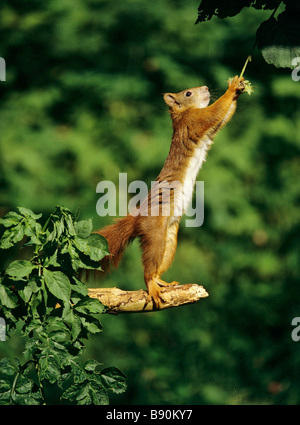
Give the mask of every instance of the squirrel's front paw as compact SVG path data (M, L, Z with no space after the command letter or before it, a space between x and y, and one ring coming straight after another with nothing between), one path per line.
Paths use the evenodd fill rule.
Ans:
M229 89L235 92L241 92L243 91L245 87L244 82L244 77L234 76L230 81L229 79L228 85Z
M229 78L228 81L229 90L231 90L234 96L234 99L238 97L239 95L243 93L248 93L246 94L251 95L254 90L254 88L251 84L249 80L246 80L242 77L235 76L234 78Z

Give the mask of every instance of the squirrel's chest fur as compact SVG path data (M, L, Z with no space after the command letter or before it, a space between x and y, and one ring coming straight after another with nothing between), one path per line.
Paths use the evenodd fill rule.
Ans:
M180 130L174 132L170 151L165 163L148 196L139 209L139 215L143 217L148 215L153 216L169 217L168 226L171 226L175 222L179 222L182 216L186 211L192 199L195 184L198 172L206 158L206 155L212 144L212 136L207 134L195 135L190 132L188 126L181 126Z
M192 199L193 192L197 176L198 173L204 161L205 161L207 152L212 144L212 140L208 136L204 136L199 144L194 150L192 155L187 157L184 165L182 168L181 173L180 183L177 192L174 197L174 217L180 217L183 215Z

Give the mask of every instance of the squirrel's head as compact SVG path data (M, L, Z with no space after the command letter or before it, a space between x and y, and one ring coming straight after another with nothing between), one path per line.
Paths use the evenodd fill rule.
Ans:
M197 87L185 90L178 93L164 93L164 100L165 102L173 112L181 112L190 107L201 108L205 108L209 103L210 99L210 95L207 86L203 86L201 87Z

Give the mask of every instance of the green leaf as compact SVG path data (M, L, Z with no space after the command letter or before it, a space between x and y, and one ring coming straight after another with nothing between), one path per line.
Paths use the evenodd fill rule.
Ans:
M40 341L38 338L34 338L32 337L27 341L25 345L25 349L23 353L25 358L28 359L35 353L38 351L39 351L40 345L39 347ZM38 327L38 325L34 326L31 327L33 328L29 330L31 331L34 329L36 330Z
M198 11L198 18L196 22L197 23L204 21L209 20L214 16L218 16L219 18L223 18L227 17L234 16L240 12L245 6L249 6L252 0L245 0L242 2L239 0L232 0L229 2L225 2L222 0L202 0L199 6Z
M111 367L103 370L102 370L101 374L101 378L104 386L115 393L121 393L125 391L127 387L126 381L127 379L126 375L121 372L120 370L115 367Z
M91 382L90 386L92 390L91 393L94 405L108 405L109 403L109 398L107 392L103 386L96 385L94 382Z
M95 372L96 370L100 365L101 364L97 361L93 359L89 360L85 363L84 368L86 371L91 372Z
M1 378L0 383L0 394L5 392L9 390L10 390L10 384L8 380L2 380Z
M72 283L72 291L73 291L81 295L86 296L88 295L88 289L86 285L78 279L77 278L73 276L72 280L73 278L74 283Z
M20 296L24 301L26 304L29 301L33 292L31 287L30 285L26 285L23 290L19 290L18 292Z
M273 17L262 23L258 29L256 35L257 44L266 62L277 67L288 68L293 68L292 62L295 57L300 57L300 43L299 20L299 13L292 13L287 9L279 15L277 19Z
M91 404L91 398L89 392L89 384L85 384L87 385L81 385L81 387L77 392L76 396L76 400L77 400L79 405L86 405Z
M78 401L76 402L81 405L85 404L89 404L91 403L91 399L89 396L89 392L88 385L84 384L75 384L71 386L63 393L63 398L68 399L72 402Z
M68 215L66 219L67 224L68 232L70 236L75 236L76 234L74 226L73 220L71 215Z
M70 400L71 402L75 402L79 405L106 405L110 402L106 391L104 387L95 382L86 380L80 384L75 384L70 387L64 392L63 397Z
M71 367L74 378L74 383L79 384L83 383L86 379L87 378L87 374L80 363L72 363Z
M70 259L73 270L76 272L81 268L85 266L84 264L79 257L78 251L76 249L71 242L67 241L69 242L63 247L61 252L63 253L67 253Z
M22 216L13 211L9 211L4 217L0 219L0 224L4 225L5 227L9 227L17 225L23 218Z
M50 256L45 258L45 267L51 266L56 267L60 267L60 265L57 260L57 255L58 251L57 248L53 255Z
M109 254L108 243L106 239L101 235L97 233L94 233L90 235L88 239L88 243L91 248L95 248L95 259L91 254L90 256L92 260L97 261L101 260L104 256Z
M49 337L54 341L60 343L62 343L69 340L69 332L65 330L56 330L49 333Z
M19 394L15 392L12 397L13 403L13 404L20 405L28 406L29 405L37 405L41 404L42 400L41 396L40 391L35 391L37 392L32 392L28 394Z
M31 245L41 245L43 241L44 237L42 233L42 226L31 218L28 218L25 224L25 228L24 229L25 235L29 237L29 241L25 244L26 246Z
M73 308L71 308L64 312L63 317L63 318L67 324L69 324L71 331L71 335L73 342L78 337L82 329L82 327L81 320L79 316L75 314Z
M33 211L27 208L22 207L18 207L19 212L24 216L26 217L30 217L34 219L35 220L37 220L42 217L42 214L34 214Z
M64 221L63 217L58 221L54 222L55 236L58 240L63 233L65 229Z
M33 269L37 267L30 262L25 260L17 260L15 261L14 261L8 266L6 270L6 274L10 276L18 279L27 276L31 273Z
M82 324L87 331L93 334L95 334L101 332L102 332L102 326L100 322L96 319L91 316L87 316L85 317L81 317L80 319Z
M8 405L12 403L10 403L11 395L11 391L9 390L10 391L1 392L0 395L0 405Z
M54 356L51 350L47 350L46 355L42 356L39 360L40 374L40 379L42 380L47 379L50 383L54 383L59 379L60 375L60 367L59 363L55 360Z
M8 288L1 284L0 285L0 306L1 304L4 306L11 309L17 307L17 298L15 294Z
M28 377L21 376L18 381L18 384L16 388L16 392L20 394L25 394L31 391L33 387L34 383L31 379L27 378Z
M90 257L91 260L95 261L99 261L105 256L109 254L108 245L106 239L100 234L95 233L90 235L87 239L83 239L77 238L73 241L77 249L82 252L86 255Z
M90 298L85 298L84 300L80 300L74 307L75 310L81 313L86 314L93 314L104 313L106 310L106 308L99 300Z
M0 360L0 371L1 375L10 376L14 376L16 372L16 368L12 365L11 361L7 358L4 358Z
M222 19L228 17L232 17L238 14L245 7L253 7L256 9L275 9L278 4L278 0L232 0L224 2L224 0L201 0L198 10L198 18L196 22L197 23L209 20L214 16L216 16Z
M23 239L24 235L24 226L23 228L22 223L21 221L18 225L10 229L7 229L2 236L0 243L0 248L3 249L7 249L11 247L15 244Z
M46 269L44 269L44 274L45 282L50 292L57 298L66 302L70 301L71 291L71 285L69 280L67 276L61 272L59 271L50 271Z
M88 238L92 231L92 219L87 219L89 220L82 220L80 221L75 223L75 227L76 235L80 238L84 238L82 239Z

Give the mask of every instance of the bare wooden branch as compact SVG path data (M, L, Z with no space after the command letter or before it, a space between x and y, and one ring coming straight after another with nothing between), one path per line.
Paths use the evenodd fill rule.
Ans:
M111 288L88 288L89 293L87 294L92 298L96 298L109 308L109 313L119 313L142 312L157 311L154 306L152 300L150 300L147 291L143 290L133 291L128 291L122 290L116 287ZM163 303L161 309L165 309L178 306L197 302L202 298L208 297L209 295L203 287L196 284L185 284L181 285L167 286L161 288L161 296Z

